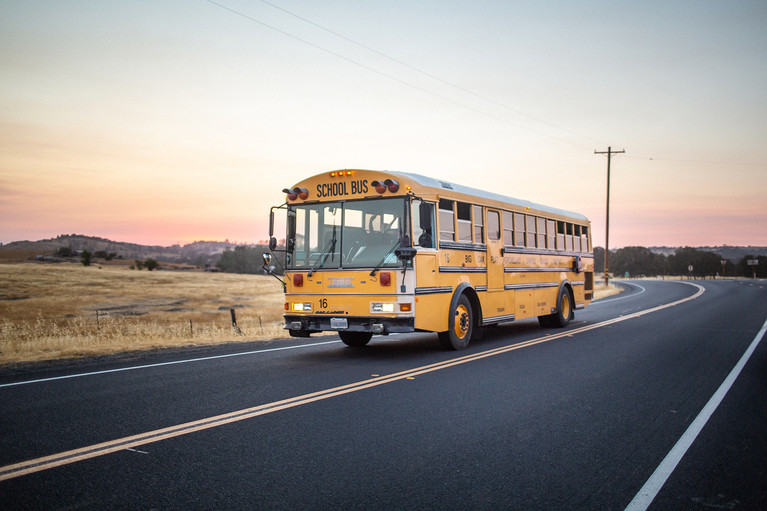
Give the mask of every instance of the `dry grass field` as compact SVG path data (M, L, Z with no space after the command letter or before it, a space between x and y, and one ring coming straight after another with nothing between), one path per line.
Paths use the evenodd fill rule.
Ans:
M125 265L83 266L79 264L25 264L0 264L0 364L115 353L156 348L270 339L285 336L282 326L282 285L274 277L186 271L132 271ZM235 308L237 324L242 333L235 332L231 323L230 308Z
M604 281L596 281L594 287L594 299L600 299L619 294L624 290L612 283L608 285L604 285Z
M287 337L282 327L283 297L281 285L274 277L188 271L139 271L129 269L127 265L84 266L71 263L51 264L24 263L0 265L0 364L109 354L166 347L177 347ZM596 284L595 294L598 298L619 292L620 288ZM240 334L232 328L230 311L234 307Z

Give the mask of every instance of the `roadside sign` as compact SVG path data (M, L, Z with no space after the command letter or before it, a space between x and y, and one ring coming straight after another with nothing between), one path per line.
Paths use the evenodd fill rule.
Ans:
M751 259L753 260L748 260L747 263L750 266L755 266L759 264L759 260L755 259Z

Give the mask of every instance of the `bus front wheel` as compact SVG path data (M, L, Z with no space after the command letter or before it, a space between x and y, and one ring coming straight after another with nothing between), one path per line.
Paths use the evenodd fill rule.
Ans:
M451 310L448 325L448 331L438 333L440 343L444 349L457 350L465 349L468 345L472 337L474 327L473 313L471 304L466 295L461 295L456 304Z
M361 347L367 345L371 339L373 334L369 332L341 331L340 330L339 335L343 343L348 346L355 347Z

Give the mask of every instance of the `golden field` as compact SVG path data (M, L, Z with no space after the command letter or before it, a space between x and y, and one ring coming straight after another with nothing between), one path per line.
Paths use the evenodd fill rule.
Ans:
M136 271L122 265L85 266L71 263L49 264L0 264L0 364L115 353L146 349L269 339L286 336L282 326L283 301L282 285L271 276L226 274L194 271ZM231 323L230 308L234 308L240 333L235 332Z
M22 263L0 265L0 364L119 353L147 349L273 339L288 336L282 327L283 299L282 285L271 276L213 273L194 271L133 271L125 265L84 266L72 263L48 264ZM620 292L620 287L596 284L595 295L600 298ZM232 328L230 308L235 309L240 334Z

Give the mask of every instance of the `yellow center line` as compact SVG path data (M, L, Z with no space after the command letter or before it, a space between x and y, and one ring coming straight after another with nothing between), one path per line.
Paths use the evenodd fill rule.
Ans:
M105 442L14 464L0 467L0 481L10 479L127 449L136 447L244 420L378 386L494 356L543 343L569 337L655 312L696 299L705 292L704 288L697 284L682 282L698 288L698 292L689 297L638 312L586 326L510 345L427 365L388 375L373 378L337 387L202 419Z

